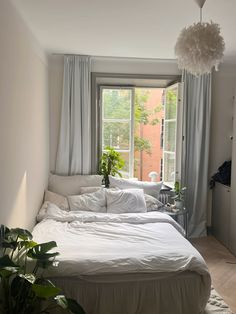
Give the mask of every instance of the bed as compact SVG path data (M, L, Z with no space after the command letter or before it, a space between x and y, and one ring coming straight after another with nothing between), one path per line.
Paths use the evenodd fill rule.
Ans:
M56 240L58 247L57 249L60 253L58 267L47 274L63 291L66 295L75 299L83 306L87 314L196 314L203 313L210 294L211 280L207 267L202 257L197 251L184 237L184 231L171 217L159 212L131 213L114 214L72 211L64 211L48 201L46 208L41 211L38 217L39 222L33 230L34 241L41 242Z

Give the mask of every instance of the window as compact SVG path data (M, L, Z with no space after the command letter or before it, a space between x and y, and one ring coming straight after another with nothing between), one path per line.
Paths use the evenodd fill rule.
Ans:
M161 148L163 149L164 135L164 117L161 121L161 133L160 137L161 135L160 144Z
M113 87L115 88L102 88L102 149L104 150L106 146L114 147L122 156L125 161L125 167L122 174L126 177L133 177L133 145L134 141L133 134L133 89L127 88Z
M140 88L113 86L103 86L100 88L101 128L101 136L102 150L104 151L106 146L114 147L122 156L125 161L125 166L122 173L124 177L129 178L135 177L140 180L150 181L149 174L154 171L158 174L158 180L162 180L169 185L173 186L176 176L178 162L178 158L176 148L180 145L176 143L180 140L178 134L179 122L179 83L167 88Z
M180 121L177 121L178 115L178 111L180 111L179 92L179 83L165 89L165 101L164 129L163 154L163 180L166 184L172 186L176 179L176 174L180 172L180 169L177 169L179 158L176 153L177 146L180 146L181 138L177 138L177 127L179 128L181 125Z

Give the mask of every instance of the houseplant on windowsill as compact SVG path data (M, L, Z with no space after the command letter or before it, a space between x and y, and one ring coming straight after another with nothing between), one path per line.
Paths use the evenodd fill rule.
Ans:
M84 310L75 300L67 298L59 292L62 291L49 280L43 277L43 271L50 267L56 267L58 263L55 259L59 253L51 250L57 247L56 242L52 241L46 243L38 244L32 240L32 234L27 230L18 228L10 229L0 224L0 313L5 314L33 314L50 313L57 308L62 308L66 313L85 314Z
M178 181L176 181L174 187L173 192L174 190L175 196L173 198L175 202L175 204L174 204L176 209L182 210L184 208L184 204L185 192L187 188L185 187L181 188L180 182Z
M117 175L121 177L122 177L122 175L119 171L123 169L125 162L121 156L119 152L115 151L115 149L111 147L107 146L100 159L99 167L99 171L98 173L103 176L103 183L107 189L108 188L110 184L109 179L109 175L115 176Z

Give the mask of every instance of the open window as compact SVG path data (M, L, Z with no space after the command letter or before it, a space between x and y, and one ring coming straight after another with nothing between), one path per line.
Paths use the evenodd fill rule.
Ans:
M157 181L162 181L172 187L175 181L180 175L181 148L182 134L181 126L182 122L181 89L181 84L178 83L166 88L144 87L108 86L104 85L100 86L100 123L101 145L101 151L105 150L106 146L114 147L122 156L125 161L125 166L123 170L123 177L130 178L137 178L138 180L149 181L153 179Z
M181 89L181 84L177 83L165 89L164 115L164 121L163 160L163 180L166 185L173 187L175 181L180 179L181 171L181 154L182 132L182 112Z

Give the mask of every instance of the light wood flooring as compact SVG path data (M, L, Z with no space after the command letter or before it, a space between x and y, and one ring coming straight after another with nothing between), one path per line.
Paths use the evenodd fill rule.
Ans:
M211 274L212 279L212 283L217 292L222 296L225 301L230 307L233 312L236 313L236 258L222 245L212 236L208 236L208 237L196 239L192 239L191 242L204 258L207 264Z

